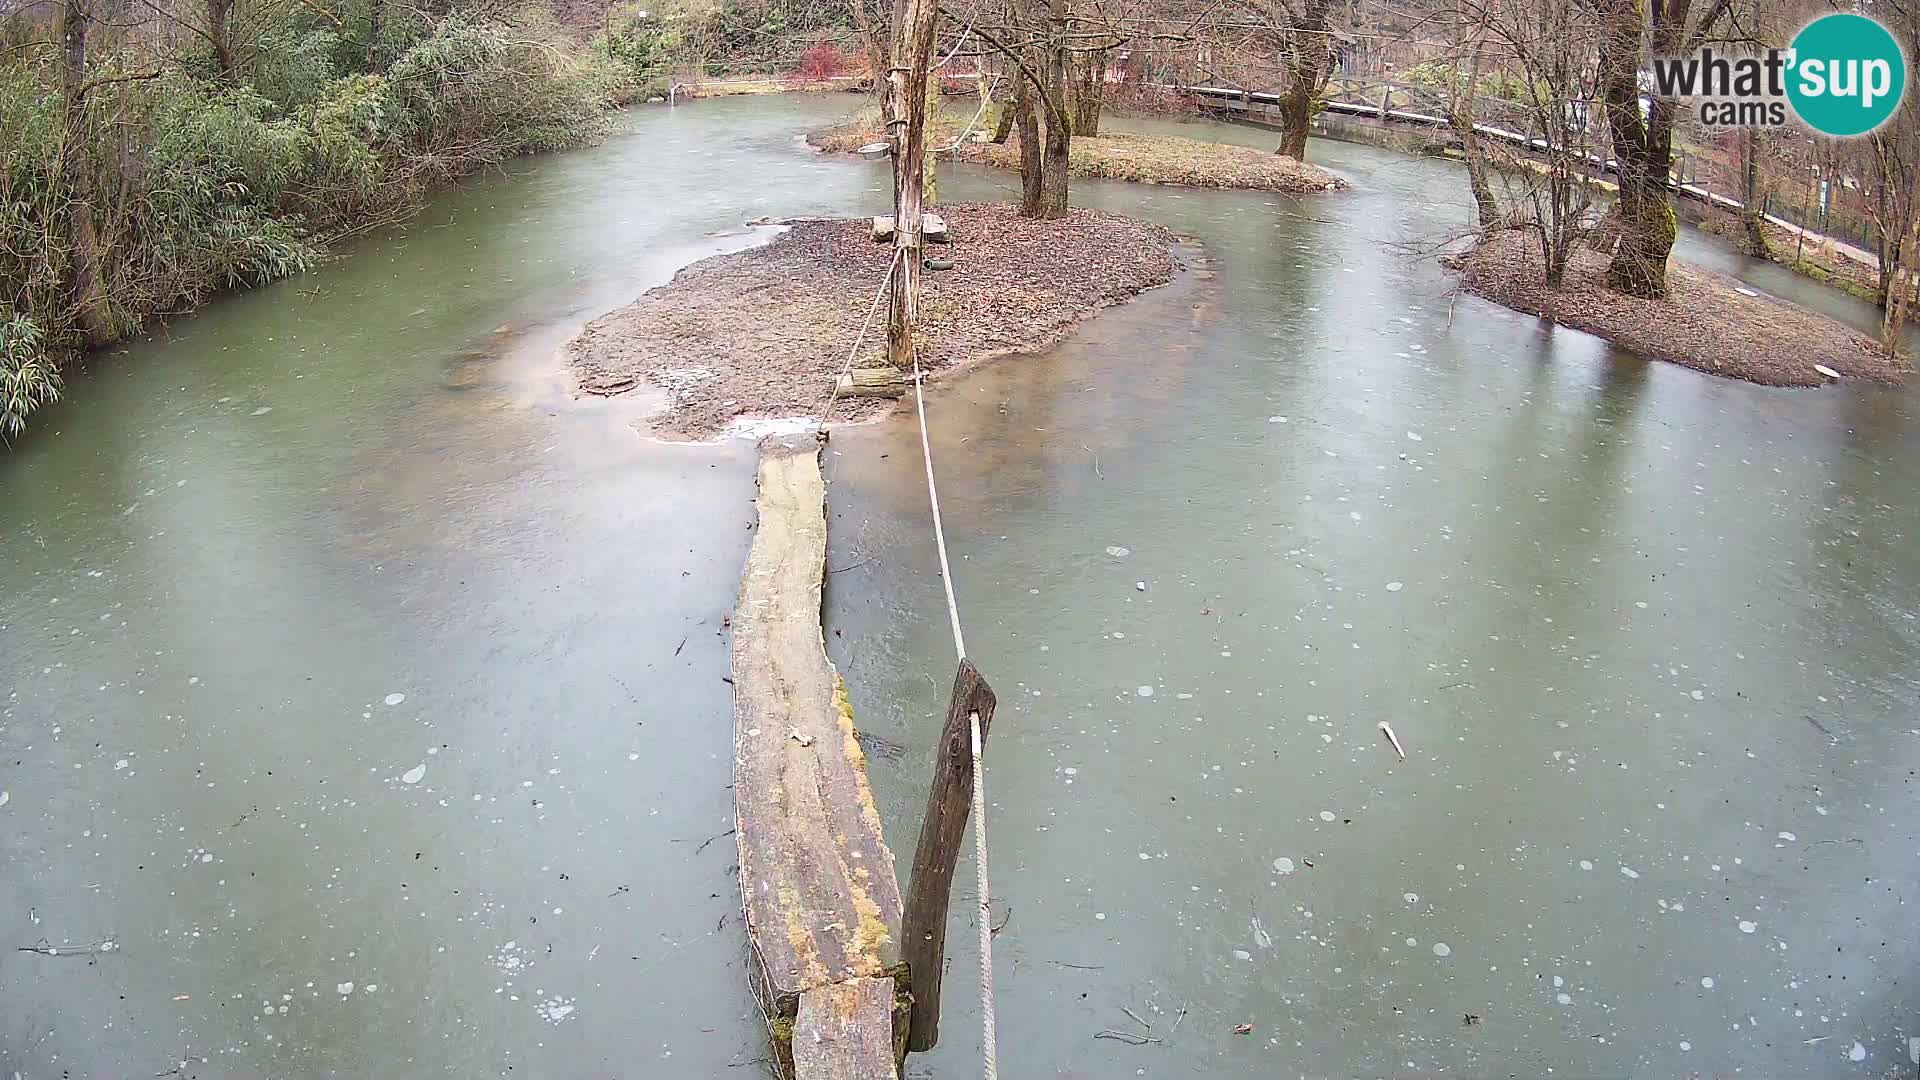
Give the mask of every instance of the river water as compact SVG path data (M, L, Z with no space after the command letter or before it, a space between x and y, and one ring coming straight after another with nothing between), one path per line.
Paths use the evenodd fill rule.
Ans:
M1082 183L1076 200L1157 219L1198 240L1195 273L1091 322L1041 364L1014 358L940 385L928 411L969 649L1001 693L990 753L1001 1061L1010 1074L1070 1077L1470 1072L1674 1075L1692 1070L1881 1075L1907 1058L1913 1026L1915 839L1915 422L1905 391L1770 391L1635 360L1468 297L1399 246L1446 232L1464 210L1452 168L1360 146L1314 144L1356 190L1312 200ZM451 192L418 221L300 280L229 299L97 364L0 466L0 913L12 946L96 945L82 954L0 953L0 1067L20 1075L359 1076L730 1076L756 1070L765 1035L744 984L731 826L729 695L723 630L753 514L746 447L659 445L635 434L645 401L573 401L552 352L572 328L703 254L755 242L741 222L766 214L867 214L884 199L878 165L808 157L793 136L850 102L796 97L644 110L606 147L536 160ZM953 654L932 561L915 429L889 421L834 436L828 640L867 731L907 748L872 765L896 853L908 857ZM972 979L953 977L940 1049L909 1064L912 1076L971 1076L980 1050ZM1690 235L1682 252L1857 321L1872 313ZM956 169L944 198L1007 197L1010 177ZM970 904L956 901L953 972L972 970ZM1266 144L1265 132L1208 125L1210 136ZM1385 719L1410 755L1401 763L1375 726Z

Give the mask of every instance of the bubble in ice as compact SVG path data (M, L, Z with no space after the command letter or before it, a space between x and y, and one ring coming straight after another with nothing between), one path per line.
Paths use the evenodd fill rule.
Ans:
M1141 685L1136 688L1137 695L1141 697L1152 697L1155 689L1150 685Z
M1713 989L1715 985L1715 981L1713 977L1709 976L1703 976L1700 980L1701 987L1705 989Z
M1336 820L1336 815L1332 812L1328 810L1321 810L1318 815L1321 821L1330 823Z
M1422 436L1415 432L1411 431L1406 431L1406 437L1411 441L1418 442L1423 441Z
M1683 1040L1678 1043L1680 1049L1684 1052L1690 1051L1692 1048L1690 1041Z
M404 702L407 696L403 693L395 692L387 694L383 700L387 706L396 706Z
M1571 995L1565 992L1561 992L1556 995L1556 1001L1562 1006L1570 1005L1572 1001Z
M1287 423L1289 419L1285 416L1276 415L1268 418L1268 423Z
M261 416L271 412L272 406L261 406L252 411L251 416Z
M1389 581L1385 587L1388 592L1398 592L1404 587L1403 582L1399 581Z
M1435 942L1432 947L1432 951L1436 957L1444 958L1450 956L1451 952L1450 946L1443 942Z
M1738 924L1738 928L1742 933L1751 934L1756 931L1757 927L1755 922L1748 920L1741 920Z
M1248 951L1236 948L1233 952L1234 957L1239 960L1248 961L1252 960L1252 954Z
M1853 1062L1859 1062L1865 1060L1867 1052L1864 1046L1860 1042L1855 1041L1849 1051L1848 1056L1849 1060Z
M351 995L355 988L354 982L350 981L346 981L336 984L336 992L342 996Z
M1584 859L1580 859L1578 865L1584 871L1590 871L1594 869L1594 865L1590 860Z
M422 763L404 773L401 778L404 783L415 784L423 780L426 770L426 765Z
M1403 895L1404 901L1410 905L1419 904L1419 895L1412 892L1408 892Z
M1640 874L1628 866L1622 865L1618 868L1622 875L1630 879L1638 879Z
M1777 834L1778 839L1789 842L1797 842L1797 836L1793 832L1787 831L1782 831Z
M1272 865L1275 871L1282 874L1292 874L1295 870L1295 861L1288 857L1279 857L1274 860Z
M10 792L4 790L0 790L0 806L6 805L10 800Z
M1126 557L1131 553L1129 548L1122 546L1115 545L1108 546L1105 550L1108 555L1117 558L1122 558Z

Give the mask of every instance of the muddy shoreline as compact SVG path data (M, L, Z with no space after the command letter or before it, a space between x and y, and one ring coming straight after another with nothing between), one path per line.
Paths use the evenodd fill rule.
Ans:
M710 439L745 421L797 417L822 418L836 377L844 370L892 257L892 247L872 241L870 220L795 220L769 244L697 261L632 303L591 322L562 351L580 392L611 396L651 386L665 394L666 406L649 421L654 434L669 438ZM1082 319L1171 280L1182 267L1175 235L1159 226L1090 209L1077 209L1058 221L1031 221L1004 205L956 204L936 208L951 226L952 243L930 246L930 257L951 261L954 269L926 272L921 307L921 357L924 369L936 375L1007 354L1039 352L1063 339ZM841 397L833 406L832 422L867 420L893 409L892 401ZM857 346L856 364L878 362L885 354L884 311Z

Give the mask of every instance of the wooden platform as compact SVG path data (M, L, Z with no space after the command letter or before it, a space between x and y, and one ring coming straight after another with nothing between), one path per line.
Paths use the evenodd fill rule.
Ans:
M752 952L752 979L774 1026L776 1056L802 1079L892 1080L904 1047L904 1008L890 988L901 972L899 938L901 899L892 854L884 842L845 690L824 651L820 620L826 549L825 491L817 439L809 433L763 440L759 470L758 522L732 623L735 700L735 788L740 882ZM881 999L895 1006L877 1011Z

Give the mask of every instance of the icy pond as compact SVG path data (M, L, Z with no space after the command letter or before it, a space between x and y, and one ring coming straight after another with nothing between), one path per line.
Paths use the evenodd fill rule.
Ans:
M1080 183L1076 200L1157 220L1198 240L1205 263L1176 283L1093 321L1043 362L1009 360L941 385L928 402L969 646L1002 697L990 752L1002 1070L1033 1077L1454 1073L1882 1075L1908 1061L1915 1011L1920 639L1920 426L1906 390L1767 391L1636 360L1449 290L1445 273L1393 246L1444 232L1465 210L1454 167L1354 145L1313 144L1356 190L1315 200ZM835 97L731 100L634 113L627 134L598 149L528 161L447 194L421 219L300 280L226 300L96 364L0 471L0 994L0 1070L9 1076L373 1076L735 1076L756 1073L766 1034L745 987L731 836L731 730L724 630L753 513L749 448L652 444L631 428L645 401L573 401L551 352L572 328L704 254L749 242L740 223L764 215L870 213L883 197L880 165L810 157L794 136L853 105ZM887 422L837 433L829 451L833 560L825 625L866 731L905 750L873 757L873 780L905 870L951 664L913 427ZM973 980L949 979L943 1046L910 1062L911 1077L968 1077L978 1069ZM1689 234L1681 253L1859 322L1872 313ZM943 179L943 198L1008 198L1016 178L962 169ZM951 935L956 973L973 964L964 900ZM1208 124L1210 136L1264 146L1267 133Z

